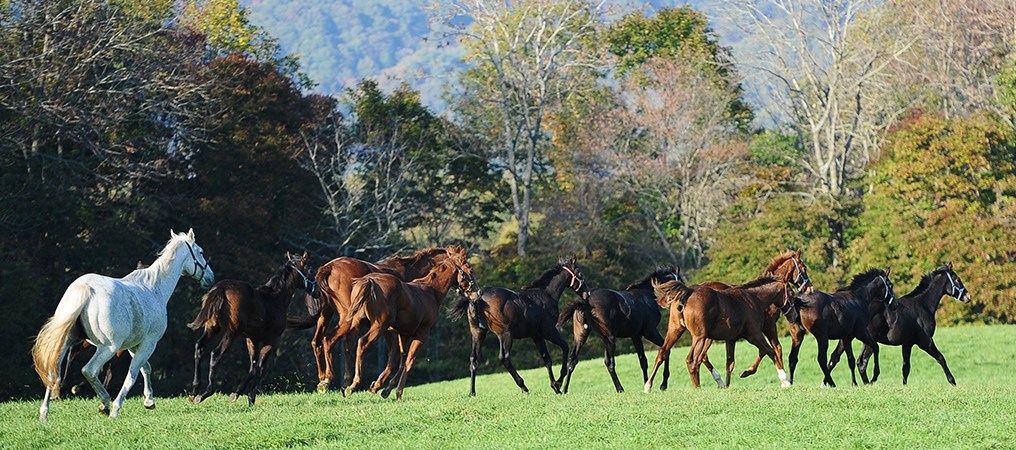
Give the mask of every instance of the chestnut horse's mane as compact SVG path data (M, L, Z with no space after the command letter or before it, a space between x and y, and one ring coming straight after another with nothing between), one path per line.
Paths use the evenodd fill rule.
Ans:
M796 251L791 250L783 253L774 258L767 267L765 273L769 274L773 273L787 260L796 255Z
M421 261L423 258L430 257L435 254L442 252L447 253L448 249L444 247L433 247L421 250L420 250L412 255L403 257L397 256L392 257L381 262L378 264L386 266L399 265L408 266L413 265Z
M652 289L651 280L659 276L672 274L677 272L674 266L666 267L657 268L654 272L647 276L643 279L637 282L631 284L627 286L625 290L631 290L637 287L642 286Z

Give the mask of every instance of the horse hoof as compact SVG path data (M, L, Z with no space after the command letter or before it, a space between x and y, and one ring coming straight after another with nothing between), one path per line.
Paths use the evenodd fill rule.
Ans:
M154 400L147 400L144 402L144 406L145 408L150 410L155 409L155 404Z
M328 381L322 381L317 385L317 389L316 387L318 393L323 394L327 393L328 389L329 383Z
M99 412L103 414L108 416L110 415L110 411L109 406L103 403L104 404L100 404L99 408Z
M78 390L79 390L78 386L72 386L71 390L70 388L70 393L73 395L78 395Z
M382 398L386 399L390 396L391 390L389 389L385 389L381 391L381 394Z
M232 393L230 396L230 402L234 402L236 401L238 397L238 393Z
M352 394L353 390L352 386L349 386L341 390L342 394L344 397L348 397Z
M751 375L755 373L747 370L744 371L742 371L739 376L741 378L746 378Z

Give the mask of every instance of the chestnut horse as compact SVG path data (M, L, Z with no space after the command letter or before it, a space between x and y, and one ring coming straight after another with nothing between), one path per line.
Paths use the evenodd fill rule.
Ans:
M787 251L777 256L770 262L762 276L767 276L785 281L802 293L809 293L814 290L813 286L807 272L807 267L801 258L801 249L794 251ZM784 315L791 314L792 303L785 303L782 309L774 305L768 307L763 328L763 332L776 352L777 358L782 362L783 358L782 349L777 330L777 322L781 313ZM764 356L763 352L759 353L754 363L740 374L741 379L747 377L755 373ZM718 282L706 282L701 285L719 290L731 287L732 286ZM728 366L734 362L727 360ZM733 367L728 367L728 371L732 371ZM790 386L788 382L784 387Z
M953 271L951 262L923 276L919 284L910 294L896 299L895 310L891 311L879 302L873 302L868 305L871 318L868 329L874 339L884 345L902 346L903 362L902 366L903 384L906 385L910 370L910 359L912 347L916 345L934 358L941 365L950 384L956 384L943 356L932 339L936 328L935 313L943 296L948 295L964 303L971 303L971 297L959 276ZM863 379L866 374L867 362L874 350L865 345L856 363ZM841 341L830 358L829 367L830 371L834 368L845 348L845 344ZM871 382L876 382L879 375L877 363Z
M282 334L286 328L286 313L296 289L300 289L314 296L316 283L310 278L310 269L305 265L306 253L299 257L292 257L287 252L287 260L273 276L262 286L255 288L246 282L234 280L222 280L213 285L203 298L201 308L195 320L187 326L194 330L202 329L201 335L195 344L195 368L190 399L191 403L200 403L214 392L214 369L237 336L245 336L250 359L250 366L248 374L232 393L229 400L234 401L252 383L248 397L249 405L254 405L268 356L278 345ZM200 385L199 376L203 350L210 340L224 330L224 335L218 346L211 352L208 373L208 384L202 394L198 395Z
M578 362L578 356L591 331L595 331L603 340L605 347L604 361L617 392L624 392L615 370L616 337L631 338L639 359L644 377L644 382L648 380L648 364L643 345L643 337L661 347L665 341L657 329L662 315L655 299L652 283L680 279L673 267L658 269L642 280L630 285L623 291L604 289L587 289L584 283L575 290L580 299L566 306L559 316L557 326L562 326L570 317L573 321L574 345L569 358L563 392L567 394L571 376ZM666 384L669 377L669 358L665 362L662 389L666 389Z
M387 398L391 390L397 387L395 399L401 399L407 376L413 365L419 348L426 343L430 332L440 319L439 306L453 286L460 292L471 293L475 282L472 269L465 258L465 253L448 253L448 258L436 266L427 275L409 282L404 282L394 275L385 273L372 273L355 280L352 287L349 321L367 320L370 324L369 331L358 341L354 379L343 393L348 396L361 380L363 351L383 333L389 349L390 359L388 365L371 387L370 392L375 393L393 369L398 369L390 384L382 392L382 397ZM401 359L395 360L396 348L401 349ZM395 346L396 336L400 346Z
M711 340L726 340L727 359L732 362L736 341L743 338L754 345L774 362L780 380L786 385L787 378L780 361L762 333L766 310L773 304L781 306L789 300L790 293L788 283L771 277L762 277L749 283L728 289L717 290L704 286L687 286L676 280L654 285L657 301L660 306L671 309L667 337L657 356L656 363L645 385L644 392L649 392L656 372L662 360L668 356L671 349L686 329L692 334L692 346L686 361L693 385L699 387L699 366L704 362ZM728 387L733 364L728 364L726 378Z
M556 327L559 314L559 300L566 286L577 290L584 282L574 257L560 262L546 271L521 291L515 291L500 287L484 287L475 297L459 300L448 311L448 317L453 320L467 317L472 338L472 348L470 358L470 396L475 396L475 380L479 362L480 347L489 330L496 334L500 343L499 359L524 393L529 391L510 360L510 353L514 339L532 338L548 370L552 388L557 393L561 393L561 384L567 368L568 346ZM560 378L555 380L550 357L545 340L557 345L563 350L563 360Z
M317 389L320 393L326 392L333 377L333 355L332 348L338 340L343 339L343 352L345 364L344 385L350 385L354 376L354 347L360 330L367 323L340 320L334 329L328 329L334 315L338 314L342 318L348 317L353 280L371 273L389 273L405 281L420 278L445 259L450 252L465 252L461 247L427 248L407 257L394 257L376 264L349 257L339 257L321 266L317 272L316 279L320 292L320 306L308 316L300 318L291 318L286 326L290 329L304 329L317 326L311 343L316 359L319 381Z
M799 311L799 324L804 326L792 328L792 338L793 344L789 359L791 381L798 361L798 354L804 335L805 329L816 338L818 345L818 362L824 374L822 386L835 387L827 362L828 343L830 339L843 340L848 358L853 384L857 385L854 369L854 358L850 343L855 337L874 349L876 372L878 371L878 345L868 330L868 325L871 317L869 309L871 303L881 303L889 307L895 298L888 270L870 269L854 276L849 286L841 289L832 294L816 291L810 294L799 294L793 297L794 307ZM866 374L862 371L862 382L868 383Z

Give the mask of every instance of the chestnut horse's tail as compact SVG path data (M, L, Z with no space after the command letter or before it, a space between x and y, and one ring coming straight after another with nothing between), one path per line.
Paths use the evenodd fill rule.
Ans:
M657 303L664 308L670 308L674 301L676 300L682 304L685 304L695 290L677 281L669 281L658 286L654 284Z
M205 295L202 300L202 306L197 316L192 323L186 324L190 328L196 330L200 328L213 328L217 326L217 318L219 310L227 303L225 289L220 286L213 286Z
M352 286L350 298L351 302L348 315L345 320L350 322L357 316L361 316L360 311L367 302L373 302L377 300L379 296L380 287L375 279L368 277L363 277L354 280Z
M556 327L560 328L567 320L573 317L574 312L580 308L588 309L589 305L588 297L583 297L569 304L562 310L556 323Z
M34 363L34 367L45 385L55 397L59 398L60 387L59 370L59 361L72 326L76 323L88 299L92 294L91 288L85 285L77 285L69 288L65 293L59 304L55 313L44 325L37 336L32 352Z

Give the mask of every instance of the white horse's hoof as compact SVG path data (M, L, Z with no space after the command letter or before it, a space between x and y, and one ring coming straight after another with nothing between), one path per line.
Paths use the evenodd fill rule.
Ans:
M146 399L144 403L144 407L147 409L154 409L155 407L155 403L153 399Z

